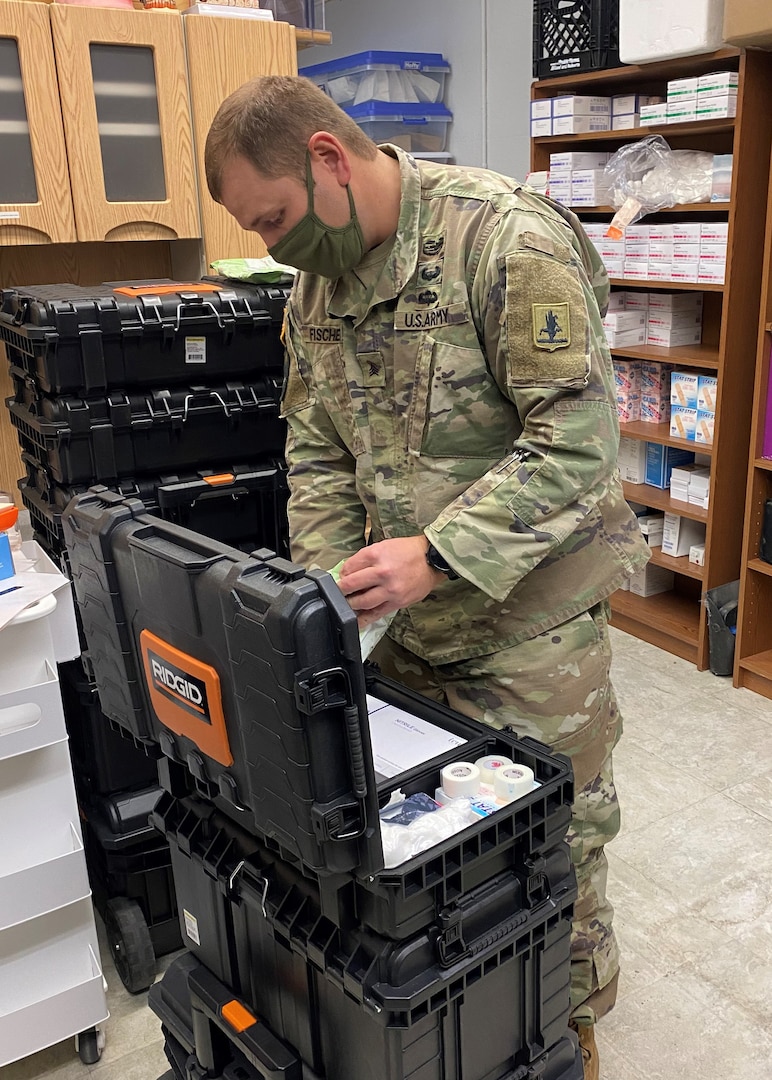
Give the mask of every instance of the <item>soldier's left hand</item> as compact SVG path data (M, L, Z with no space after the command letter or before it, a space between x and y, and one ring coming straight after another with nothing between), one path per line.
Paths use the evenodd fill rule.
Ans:
M340 572L339 587L356 613L360 629L386 615L424 599L444 578L443 574L429 566L426 560L427 542L424 534L416 536L384 540L361 549L344 563Z

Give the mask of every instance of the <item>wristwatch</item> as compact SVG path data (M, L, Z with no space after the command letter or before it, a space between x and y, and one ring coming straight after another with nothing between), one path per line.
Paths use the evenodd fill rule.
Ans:
M426 554L426 559L429 566L445 575L450 580L458 580L459 576L452 568L444 558L432 544L429 544Z

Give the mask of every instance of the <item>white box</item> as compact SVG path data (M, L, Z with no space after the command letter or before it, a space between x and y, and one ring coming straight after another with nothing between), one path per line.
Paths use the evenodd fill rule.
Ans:
M639 311L632 310L630 311L620 311L607 313L603 320L603 325L605 330L613 333L617 333L646 327L646 318L645 314Z
M701 223L697 222L684 223L679 222L673 224L673 234L672 238L674 243L699 245L701 241Z
M544 118L530 121L530 137L535 138L553 135L553 120L550 118Z
M696 99L698 91L699 81L699 77L686 77L668 81L667 86L667 94L668 104L673 100L685 100Z
M550 154L550 170L565 170L570 172L574 170L603 169L609 157L608 153L602 153L578 151L579 152L562 152Z
M714 93L725 94L732 91L737 92L739 81L739 73L735 71L723 71L701 75L698 79L698 93Z
M634 594L645 597L672 590L674 583L674 573L662 567L648 563L644 568L631 576L629 580L629 591Z
M682 347L701 344L702 336L701 326L690 328L677 329L652 327L650 324L647 329L647 344L662 348L671 348Z
M710 445L714 442L715 413L698 409L695 424L695 442Z
M609 277L614 278L622 278L624 275L624 261L623 257L600 254Z
M615 290L610 292L607 310L607 316L611 314L615 314L626 310L626 300L627 294L622 290Z
M650 547L661 545L664 529L664 513L655 513L637 516L639 527L643 538Z
M610 349L629 348L646 343L646 329L643 325L638 328L619 332L610 331L606 331L606 338Z
M626 482L637 484L643 483L645 478L646 444L642 440L622 437L619 444L618 463L621 479Z
M696 99L693 101L669 101L667 105L667 123L670 124L695 122L697 118L697 104Z
M624 236L625 240L638 241L648 241L650 238L650 233L651 225L634 224L626 227Z
M631 310L640 310L648 314L650 302L650 294L645 292L637 291L630 291L625 293L626 299L626 309Z
M619 13L619 37L620 59L623 63L645 63L676 57L714 52L722 47L724 0L682 0L677 4L670 0L620 0Z
M669 363L662 363L650 361L643 361L641 367L641 391L649 395L660 394L667 397L668 402L670 399L670 378L674 365Z
M614 359L613 364L614 377L618 396L630 393L639 394L641 385L641 361Z
M674 245L673 242L649 240L649 255L650 261L663 261L672 262Z
M638 128L640 125L640 113L631 113L629 114L620 114L612 116L612 130L626 130Z
M664 516L664 525L662 543L662 553L677 558L688 554L690 548L693 544L704 543L706 529L705 525L692 519L676 514L666 512Z
M699 275L699 259L689 260L681 259L679 263L673 263L673 268L671 276L672 283L697 283Z
M698 382L696 406L698 411L715 413L717 396L717 386L718 380L716 376L709 376L701 374L698 377Z
M668 423L671 415L671 406L665 395L653 395L641 393L640 418L641 422L660 424Z
M671 261L662 259L649 262L649 280L668 282L672 280L673 265Z
M625 257L623 268L623 278L633 280L648 280L649 276L648 269L648 259L638 258L629 258Z
M648 294L648 300L650 312L672 312L696 309L702 312L703 302L703 294L697 291L692 292L679 292L675 293L657 292Z
M684 439L690 441L695 441L696 416L697 412L696 408L686 408L676 404L671 404L670 435L676 438Z
M656 223L649 226L649 240L655 242L659 242L674 243L674 227L672 223Z
M640 396L632 394L617 395L617 409L618 419L620 423L630 423L640 421Z
M604 132L610 130L610 114L603 115L582 115L553 117L552 124L552 131L553 135L581 134L595 132Z
M713 241L702 239L700 243L700 260L711 260L719 262L726 262L727 254L727 245L723 240Z
M698 265L698 273L697 280L699 283L712 284L724 284L726 275L726 263L712 262L703 263L701 259Z
M728 241L728 222L702 222L700 230L700 243L723 243L726 249Z
M675 331L689 329L701 328L702 320L702 314L700 310L668 312L657 309L650 309L648 323L649 327L659 331Z
M688 557L689 562L696 565L701 566L705 566L705 543L700 543L698 544L694 544L690 547Z
M640 111L640 107L648 105L649 101L649 97L645 95L629 94L623 95L613 95L611 99L611 108L612 116L636 113Z
M530 116L531 120L544 119L551 119L552 115L552 105L553 99L547 97L546 99L532 100L530 104Z
M573 117L597 115L608 118L611 114L611 101L609 97L601 96L567 95L553 98L552 117Z
M696 114L696 118L701 120L712 119L732 118L736 116L737 108L737 98L736 97L720 97L705 99L707 100L698 99Z
M667 124L667 103L654 104L656 105L641 106L639 118L639 123L640 127L662 125Z
M626 237L624 250L626 259L637 258L648 260L650 251L650 243L648 239L644 240L630 239Z

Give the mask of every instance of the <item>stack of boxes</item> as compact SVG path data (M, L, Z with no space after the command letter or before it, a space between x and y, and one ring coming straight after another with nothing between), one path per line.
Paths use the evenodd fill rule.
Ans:
M640 106L640 126L693 122L699 120L728 118L736 116L738 85L738 71L725 71L699 76L676 79L667 83L667 102L648 102Z
M531 138L553 135L581 134L595 132L604 132L610 130L612 125L611 98L602 96L565 95L565 96L531 101Z
M590 152L563 152L550 155L549 186L550 197L564 205L578 205L589 206L608 205L609 197L608 183L605 176L604 167L608 159L608 153Z
M669 489L671 499L697 506L706 510L709 504L710 480L710 466L696 461L685 463L674 468L671 473Z
M613 240L606 236L608 226L603 223L585 223L584 228L589 238L598 251L610 277L631 280L671 281L675 283L724 284L726 271L728 222L690 222L628 225L621 240ZM573 193L570 204L562 197L575 189L560 180L554 189L551 171L549 185L550 196L567 205L573 205ZM596 194L605 190L596 184Z
M700 344L702 339L703 293L649 293L617 290L611 293L607 315L603 322L610 348L620 348L643 344L667 348ZM619 333L624 328L629 331L634 325L642 331L642 337L626 340ZM618 321L621 315L633 317L634 322Z
M714 437L715 414L717 393L717 376L691 372L673 371L671 375L671 411L670 432L672 436L707 445L712 444Z
M646 106L655 99L648 96L633 94L617 95L611 97L611 124L612 130L621 130L637 128L640 126L640 114L641 108Z

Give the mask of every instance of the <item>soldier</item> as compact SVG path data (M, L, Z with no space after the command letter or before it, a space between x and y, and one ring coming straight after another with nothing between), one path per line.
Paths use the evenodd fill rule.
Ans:
M343 560L340 586L363 625L396 612L375 657L385 673L477 720L538 738L572 758L576 794L569 840L579 888L572 938L572 1024L578 1031L588 1078L599 1075L593 1023L615 1004L619 958L606 891L605 845L618 832L619 812L610 761L622 725L609 676L608 596L646 562L647 551L616 474L618 433L613 372L600 318L609 297L606 273L574 214L491 171L418 162L398 146L374 144L351 119L307 79L275 76L254 79L224 101L207 136L206 171L210 193L248 230L259 232L274 259L300 269L287 309L287 368L282 409L288 423L289 511L293 556L301 564L329 569Z

